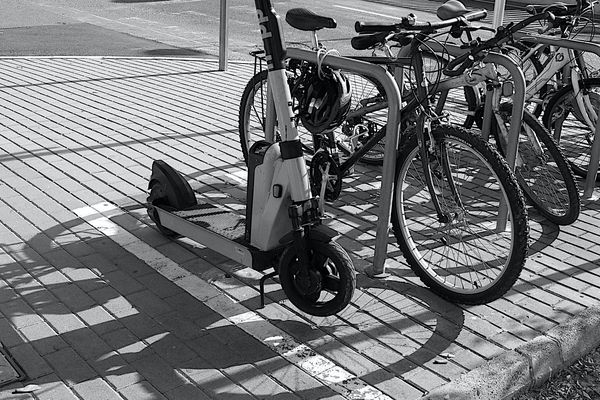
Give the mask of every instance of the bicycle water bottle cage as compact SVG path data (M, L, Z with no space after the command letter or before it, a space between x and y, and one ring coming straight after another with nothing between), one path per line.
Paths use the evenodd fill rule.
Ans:
M286 14L285 21L294 28L303 31L316 31L325 28L336 28L338 23L332 18L319 15L305 8L292 8Z
M438 18L442 20L446 20L462 16L468 13L470 10L465 7L460 1L456 0L449 0L437 9L437 14Z

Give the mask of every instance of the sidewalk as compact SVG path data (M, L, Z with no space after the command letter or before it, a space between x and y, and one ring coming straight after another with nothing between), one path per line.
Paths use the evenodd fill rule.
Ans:
M600 288L599 202L585 202L580 219L574 225L558 229L531 211L531 251L526 267L514 288L501 299L484 306L461 307L437 298L411 273L391 238L392 277L384 281L358 275L358 287L351 305L337 316L325 318L308 317L294 309L275 282L267 281L267 306L259 310L258 274L188 240L170 240L160 235L147 216L144 205L152 160L164 159L188 176L207 199L240 209L245 200L245 174L237 136L237 107L242 89L253 72L251 64L231 63L227 72L217 72L217 62L185 59L115 58L0 58L0 242L0 341L27 374L27 379L0 388L0 399L245 399L252 398L301 399L416 399L429 392L447 393L490 369L489 360L511 360L506 370L518 375L498 374L495 389L508 393L548 374L547 367L562 365L597 340L599 321L595 318ZM380 169L360 165L355 176L346 181L342 197L328 210L336 216L329 225L343 234L339 240L361 271L373 257ZM40 385L32 394L13 394L14 389L31 384ZM572 330L571 320L584 324L579 330ZM531 355L533 376L523 354ZM531 352L513 351L526 343ZM585 310L588 319L573 318ZM547 344L549 329L555 337Z

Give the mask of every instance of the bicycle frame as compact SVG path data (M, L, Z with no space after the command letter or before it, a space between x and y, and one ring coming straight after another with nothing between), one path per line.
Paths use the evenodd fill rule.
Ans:
M493 64L486 64L484 67L470 71L457 77L450 77L442 80L435 85L432 90L433 93L440 93L441 97L437 103L435 112L439 115L443 108L449 90L465 86L475 86L489 78L495 76L495 69ZM342 174L350 170L354 164L356 164L361 157L367 153L386 136L386 131L382 129L374 135L339 166L340 172ZM408 66L410 61L397 58L393 61L386 59L376 59L377 63L381 63L394 66L393 76L400 88L402 84L402 75L403 67ZM388 102L382 101L349 112L347 119L359 118L374 112L382 110L388 107ZM400 110L402 114L407 113L411 113L419 108L419 102L417 98L413 98L404 106ZM373 58L365 57L356 57L364 61L373 61Z

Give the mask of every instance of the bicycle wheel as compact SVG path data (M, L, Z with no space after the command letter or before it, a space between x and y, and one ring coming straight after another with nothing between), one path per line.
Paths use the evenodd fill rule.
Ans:
M429 155L429 164L435 189L431 194L427 185L416 136L413 131L401 149L397 164L392 216L393 229L399 245L410 267L421 280L435 292L450 301L466 304L483 304L498 298L511 288L523 268L528 248L528 228L527 215L523 195L505 160L486 142L479 136L462 128L449 125L433 126L431 133L437 143ZM432 202L433 194L437 199L444 215L440 218ZM501 205L508 206L507 219L501 217Z
M572 85L566 86L557 92L549 101L542 118L544 126L548 128L555 139L560 145L575 174L583 177L587 176L591 153L598 113L600 109L600 78L590 78L579 81L580 92L576 94ZM578 95L587 105L583 111L577 104ZM584 115L588 115L592 120L587 122ZM600 180L599 175L596 180Z
M238 121L239 138L244 160L247 164L248 151L253 143L259 140L265 140L265 126L267 109L268 71L264 70L254 75L247 84L243 92L240 102ZM313 141L311 133L301 126L298 126L298 132L300 139L305 151L310 154L314 153ZM294 80L294 72L288 71L290 80ZM274 134L275 141L280 140L277 130Z
M518 143L517 159L515 165L515 174L524 193L538 211L548 220L558 225L567 225L576 221L580 212L580 199L577 185L572 171L565 157L558 146L541 123L529 111L525 110L523 117ZM512 112L512 103L503 103L500 107L499 116L505 127L505 132L509 132ZM493 133L503 156L506 154L506 139L500 132L497 125L493 124Z

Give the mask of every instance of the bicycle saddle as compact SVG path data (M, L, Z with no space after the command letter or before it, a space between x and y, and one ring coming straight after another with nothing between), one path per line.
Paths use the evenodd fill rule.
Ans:
M294 8L287 11L285 19L290 26L302 31L316 31L325 28L337 28L337 23L333 18L321 16L305 8Z
M471 11L465 7L461 1L457 0L449 0L437 9L437 15L439 19L444 20L450 19L452 18L459 17Z

